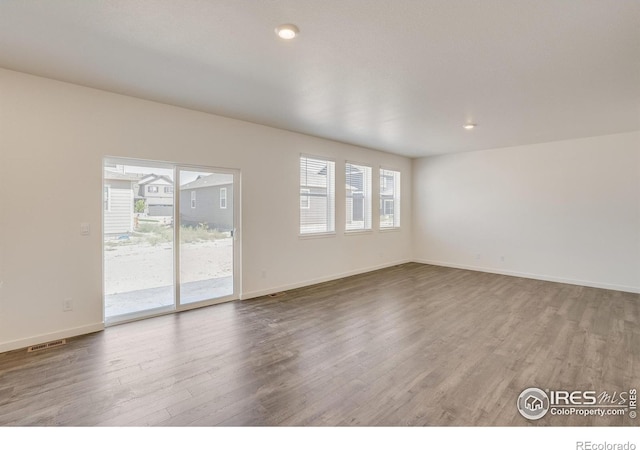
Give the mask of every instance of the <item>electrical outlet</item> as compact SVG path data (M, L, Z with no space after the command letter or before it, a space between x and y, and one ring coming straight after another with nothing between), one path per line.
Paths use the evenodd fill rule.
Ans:
M501 262L505 262L505 256L501 256Z
M88 223L81 223L80 226L81 235L86 236L90 235L90 224Z
M263 269L262 271L261 269L261 278L264 278L262 279L266 278L267 274L267 271Z
M481 256L481 254L479 253L477 254L476 255L476 260L480 260Z
M68 312L73 310L73 303L71 298L70 298L63 300L63 310L64 312Z

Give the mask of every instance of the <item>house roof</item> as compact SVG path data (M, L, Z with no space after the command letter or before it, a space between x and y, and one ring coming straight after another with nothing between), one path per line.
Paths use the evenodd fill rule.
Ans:
M158 184L168 184L172 185L173 184L173 180L169 177L165 175L162 175L150 174L141 179L142 180L138 183L141 185L154 184L161 182Z
M346 183L345 186L346 191L349 192L349 191L356 192L360 192L362 189L360 187Z
M105 169L104 172L104 179L113 180L133 181L137 181L140 179L140 175L124 173L110 171Z
M228 185L232 184L233 176L229 174L222 174L217 173L206 176L200 176L195 180L186 184L180 186L180 190L202 188L216 186Z

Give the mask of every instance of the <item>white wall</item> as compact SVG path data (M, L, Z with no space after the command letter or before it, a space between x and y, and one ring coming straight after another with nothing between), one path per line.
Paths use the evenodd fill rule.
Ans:
M629 133L418 159L413 164L414 198L414 259L421 262L529 277L640 293L640 132Z
M411 260L411 159L276 129L0 69L0 283L0 352L62 337L101 329L103 320L101 285L101 176L103 156L116 156L241 169L242 182L242 297L249 297ZM344 236L344 160L368 163L375 168L382 165L402 171L402 231ZM303 239L298 238L298 159L300 152L337 159L337 236L329 238ZM74 311L62 312L62 300L73 297ZM80 235L80 222L89 222L92 233L87 237Z

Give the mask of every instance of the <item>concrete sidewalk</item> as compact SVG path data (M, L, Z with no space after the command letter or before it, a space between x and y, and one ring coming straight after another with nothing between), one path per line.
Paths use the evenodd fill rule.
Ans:
M160 287L124 292L105 296L105 318L111 318L120 315L174 305L174 286L164 286ZM181 285L180 295L182 304L186 304L204 300L208 300L233 294L233 276L227 276L218 278L185 283Z

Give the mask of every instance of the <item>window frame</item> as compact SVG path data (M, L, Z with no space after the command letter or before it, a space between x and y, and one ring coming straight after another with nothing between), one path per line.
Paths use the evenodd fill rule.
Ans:
M190 194L190 205L192 209L195 209L197 205L196 191L197 190L193 189Z
M336 216L337 212L336 201L336 160L330 157L301 153L297 157L298 167L298 188L298 237L302 239L309 239L327 237L332 237L336 236ZM309 200L309 208L301 208L301 193L302 189L308 189L310 194L311 190L303 186L300 181L301 177L301 158L305 158L332 163L331 179L327 179L327 215L326 219L328 228L330 223L332 229L327 231L309 232L301 232L302 210L310 209L311 203L311 196L308 196Z
M378 216L378 230L382 232L389 231L397 231L401 229L401 211L402 191L401 187L402 179L402 172L397 169L383 166L379 166L379 199L381 204ZM397 180L395 175L394 178L393 198L383 198L383 189L388 188L387 183L387 178L383 176L383 172L395 172L397 175ZM386 209L385 205L387 201L393 201L393 225L389 226L383 226L382 218ZM382 181L384 178L384 184Z

